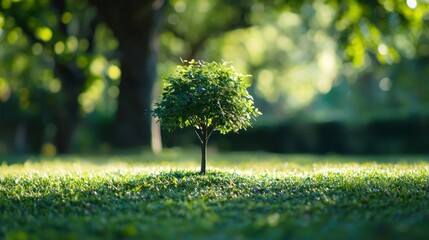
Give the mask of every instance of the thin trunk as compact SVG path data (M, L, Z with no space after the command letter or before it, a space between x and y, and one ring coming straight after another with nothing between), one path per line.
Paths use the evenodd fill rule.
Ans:
M201 169L200 173L203 174L207 173L206 172L206 166L207 150L207 141L208 143L207 139L201 142Z
M201 144L201 169L200 173L203 174L207 173L206 172L206 168L207 150L207 145L209 136L207 130L208 132L207 126L203 126L201 129L201 135L199 136Z
M163 148L162 145L161 133L160 124L156 119L152 118L151 124L152 122L151 132L152 134L151 139L151 143L152 151L156 154L157 154L161 153Z
M195 129L195 132L199 139L201 144L201 168L200 172L201 174L205 174L206 172L206 165L207 153L207 149L208 141L215 128L214 127L204 126L203 126L199 128L201 129Z
M157 154L161 153L163 149L160 122L156 119L152 117L151 118L151 145L152 151L156 154ZM152 94L154 102L158 102L161 91L161 87L159 83L159 81L155 81L155 85L153 88ZM154 107L154 103L152 103L152 109L151 107L152 111L155 106Z

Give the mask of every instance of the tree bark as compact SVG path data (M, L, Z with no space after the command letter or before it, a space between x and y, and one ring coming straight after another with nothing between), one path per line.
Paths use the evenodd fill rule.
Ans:
M208 130L207 126L202 126L200 132L196 131L200 141L201 145L201 168L200 172L201 174L205 174L206 172L206 168L207 150L207 145L209 138Z
M123 0L108 1L98 0L92 0L90 1L98 7L100 13L119 41L119 46L121 66L121 82L119 87L120 91L118 99L118 107L116 115L115 130L115 134L113 142L114 146L127 148L131 147L146 146L150 146L151 140L151 116L149 112L153 100L152 91L156 77L156 70L158 50L158 38L164 10L167 0L155 0L145 1Z
M79 109L78 96L82 91L84 83L84 76L76 66L61 63L57 60L55 67L55 73L61 79L62 87L62 93L64 97L64 101L61 104L53 103L51 108L54 112L51 113L54 119L53 119L57 129L55 136L54 143L57 148L58 153L65 153L71 151L71 144L74 133L79 121Z
M208 143L207 139L201 142L201 168L200 172L201 174L205 174L206 172L206 167L207 151L207 141Z
M118 106L115 125L116 135L114 144L119 147L135 147L141 145L149 145L151 137L151 116L148 111L150 111L152 99L152 90L156 74L156 58L155 53L150 51L150 49L138 49L142 47L136 46L136 49L127 49L121 48L123 55L121 62L122 77L120 85L120 94L118 100Z

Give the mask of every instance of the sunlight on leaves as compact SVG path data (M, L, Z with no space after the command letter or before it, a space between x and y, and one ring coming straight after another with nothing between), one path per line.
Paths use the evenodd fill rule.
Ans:
M4 27L5 23L5 21L4 14L3 16L0 12L0 29Z
M59 79L55 78L49 81L49 90L53 93L57 93L61 90L62 84L61 86L61 81Z
M90 65L90 70L93 75L100 76L102 75L107 64L107 62L105 58L101 56L97 56L94 60L93 59Z
M50 41L53 35L53 34L52 30L48 27L38 27L36 30L36 36L43 41L46 42Z
M414 9L417 7L417 1L415 0L406 0L406 2L409 8Z
M71 22L72 18L72 14L69 12L65 12L61 17L61 21L63 24L67 24Z
M5 79L0 77L0 101L2 102L6 102L9 98L11 93L10 88L8 84Z
M74 53L78 48L78 39L74 36L69 36L67 39L66 44L67 48L67 52L72 53Z
M78 100L80 104L84 114L88 114L94 111L98 103L99 104L103 99L103 94L105 90L105 83L103 79L97 79L92 82L92 83L84 92L79 95Z
M55 53L59 55L63 53L65 49L65 44L61 41L60 41L56 43L54 47L54 49Z
M273 102L277 101L279 96L279 92L275 90L275 83L273 82L274 78L273 72L271 70L267 69L262 69L257 76L257 79L259 79L256 84L256 89L258 94L265 97L269 102Z
M113 64L110 64L108 68L107 69L107 74L109 77L110 78L114 80L118 80L119 79L121 75L121 71L119 67Z

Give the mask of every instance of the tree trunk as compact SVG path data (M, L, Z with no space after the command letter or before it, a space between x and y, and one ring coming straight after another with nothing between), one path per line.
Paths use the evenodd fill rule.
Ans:
M116 116L115 129L116 133L114 142L117 147L134 147L142 145L149 145L151 137L151 116L149 112L152 100L152 90L156 76L156 53L145 46L135 46L135 48L128 49L124 47L121 48L123 55L121 61L122 77L120 85L120 94L118 100L118 107ZM142 47L147 49L141 49Z
M206 172L206 166L207 150L207 141L208 143L207 139L206 139L201 142L201 168L200 172L201 174L205 174Z
M152 91L156 77L156 72L158 41L158 37L163 17L164 10L167 0L136 1L128 0L114 1L92 0L90 1L98 7L100 13L119 41L119 46L121 65L121 82L119 87L120 93L118 100L118 107L116 115L115 130L115 137L113 144L118 147L137 147L143 145L150 146L151 140L151 116L149 112L153 100Z
M162 146L161 133L160 124L156 119L152 118L151 125L151 135L152 133L151 140L151 145L152 151L156 154L157 154L161 153L163 148Z
M206 168L207 150L207 145L209 137L208 131L208 127L206 126L202 126L201 128L201 132L198 133L198 130L197 132L201 145L201 168L200 172L201 174L205 174L206 172Z
M72 139L79 120L79 109L78 96L82 91L84 83L84 77L81 71L75 66L57 62L55 66L55 74L61 79L62 87L62 95L64 98L63 102L59 103L52 103L51 109L55 112L51 112L56 127L56 131L54 141L54 143L57 148L58 153L65 153L70 151Z

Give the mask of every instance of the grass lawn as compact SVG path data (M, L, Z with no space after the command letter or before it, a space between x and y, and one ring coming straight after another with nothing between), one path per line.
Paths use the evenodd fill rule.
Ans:
M199 175L199 152L171 150L159 155L146 153L103 156L62 156L51 159L32 157L0 157L0 239L205 239L429 239L429 157L396 156L388 157L361 157L294 155L281 155L258 153L208 153L208 175Z

